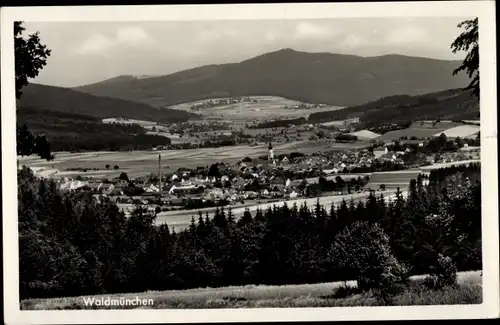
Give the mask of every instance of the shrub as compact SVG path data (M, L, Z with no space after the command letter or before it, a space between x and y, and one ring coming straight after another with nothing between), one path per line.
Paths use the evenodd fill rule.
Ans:
M400 264L392 254L390 250L389 238L378 224L371 224L364 221L354 223L336 236L329 254L330 263L355 278L358 284L358 289L362 291L368 291L373 290L376 295L384 304L388 304L393 296L401 291L406 285L408 281L408 270L405 266Z
M378 300L385 304L391 303L394 296L404 291L408 284L409 280L409 271L407 267L403 264L399 263L393 256L390 256L387 261L378 283L374 295Z
M122 180L129 181L129 179L127 173L123 172L119 175L119 179Z
M457 269L454 263L450 257L439 254L436 260L435 264L430 266L431 270L430 275L426 277L425 284L429 287L437 290L445 287L452 286L456 285L457 281Z
M336 289L333 294L332 297L334 299L339 299L346 298L353 295L361 293L361 291L356 287L350 286L346 284L344 284Z

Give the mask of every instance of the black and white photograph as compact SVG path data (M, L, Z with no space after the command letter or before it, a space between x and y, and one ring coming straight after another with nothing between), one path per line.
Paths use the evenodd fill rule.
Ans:
M2 7L2 175L4 267L4 304L7 324L254 321L488 318L499 316L496 54L495 6L494 1L420 2L344 3L58 7Z

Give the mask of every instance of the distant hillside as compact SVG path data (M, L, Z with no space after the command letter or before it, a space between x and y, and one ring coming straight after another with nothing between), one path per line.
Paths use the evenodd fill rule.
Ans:
M165 76L146 78L135 78L131 76L123 76L88 85L81 86L73 89L96 95L123 99L146 103L160 107L164 107L182 103L211 98L262 95L278 96L310 103L322 103L338 106L350 106L357 105L388 96L403 94L416 95L466 86L468 80L466 75L453 76L452 71L460 65L460 61L447 61L397 55L389 55L365 58L356 56L327 53L308 53L285 49L259 56L234 64L211 65L187 70Z
M404 95L387 97L360 105L348 107L341 110L329 111L314 113L309 116L309 123L321 123L336 120L341 120L355 117L359 117L361 122L367 127L371 127L381 123L398 123L409 121L435 119L445 119L452 120L473 119L477 118L479 111L479 101L468 91L464 91L460 89L453 89L436 93L432 93L419 96L412 96Z
M25 107L46 111L77 114L101 119L110 117L123 116L123 117L167 123L172 122L185 121L197 115L177 110L166 109L160 110L146 104L112 98L100 97L66 88L41 85L37 84L29 84L23 91L23 95L16 105L22 110Z
M167 145L171 143L169 138L161 136L147 135L145 129L138 125L103 124L99 119L88 116L62 112L48 111L26 107L17 112L17 121L20 125L25 124L35 134L46 134L53 151L90 151L109 150L113 151L118 150L145 150L160 145Z

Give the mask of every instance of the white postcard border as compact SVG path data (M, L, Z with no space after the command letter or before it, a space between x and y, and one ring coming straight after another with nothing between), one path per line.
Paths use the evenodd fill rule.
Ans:
M4 245L4 300L5 320L7 324L141 323L226 322L353 320L440 319L466 319L498 317L500 301L499 287L498 224L498 193L496 73L495 5L493 1L438 1L434 2L362 3L281 4L158 6L43 7L1 8L1 26L2 156L3 231ZM284 308L238 309L141 310L19 311L19 282L17 208L17 193L15 135L15 110L13 21L129 21L251 19L275 19L372 17L423 17L435 17L453 16L458 17L479 16L481 93L481 127L483 263L483 305L385 307Z

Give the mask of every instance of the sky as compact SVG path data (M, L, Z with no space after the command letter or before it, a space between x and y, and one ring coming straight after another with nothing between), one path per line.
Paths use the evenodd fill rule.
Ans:
M287 48L308 52L326 52L364 56L375 56L389 54L399 54L449 60L460 60L466 57L464 53L453 54L450 48L451 43L463 31L456 25L469 17L423 17L419 18L356 18L312 19L213 21L113 22L25 22L25 35L38 31L43 44L52 50L46 65L34 82L49 85L69 87L91 83L123 75L164 75L187 69L209 64L218 64L239 62L265 53Z

